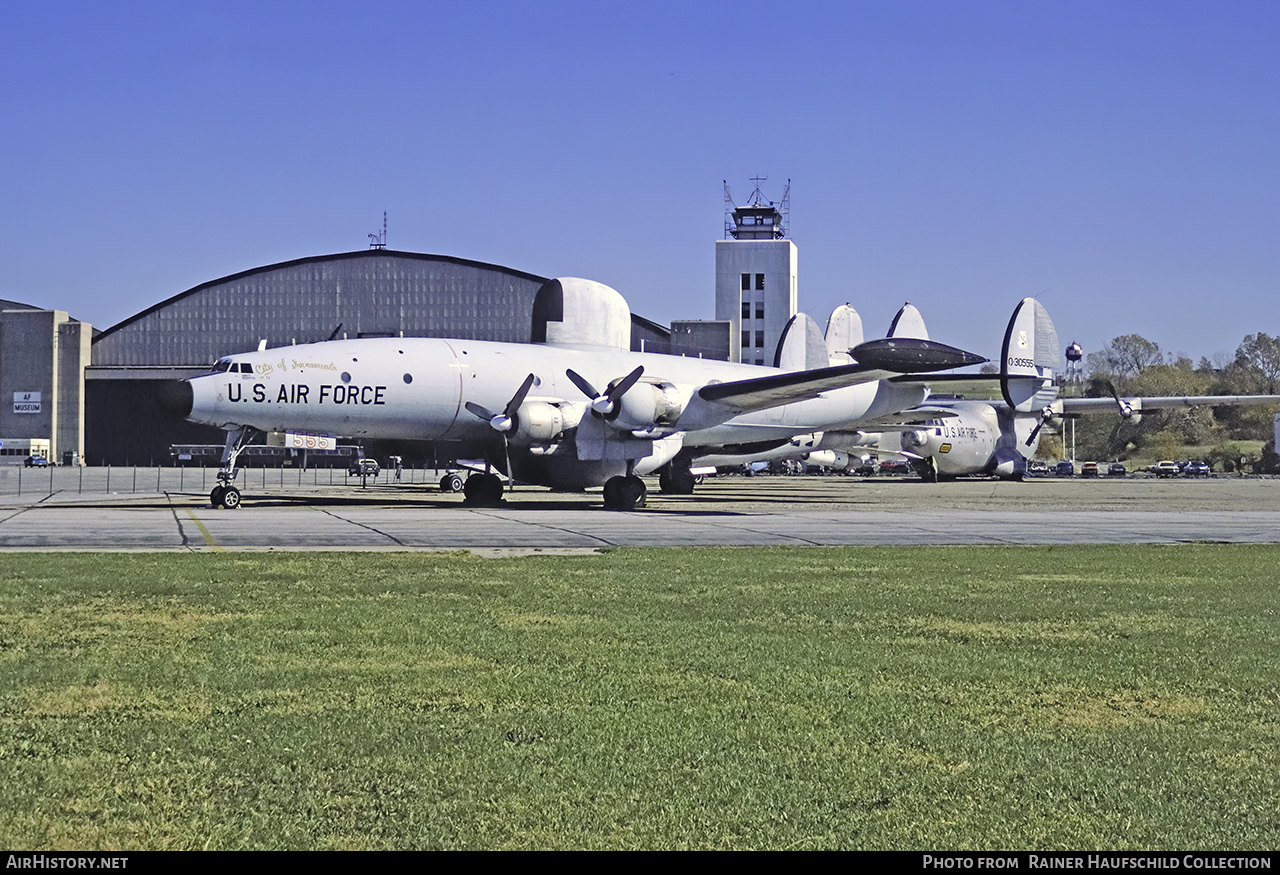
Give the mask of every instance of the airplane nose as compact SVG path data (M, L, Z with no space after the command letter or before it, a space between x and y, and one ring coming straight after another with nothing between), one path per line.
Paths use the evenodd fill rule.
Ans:
M158 391L158 404L167 415L179 419L188 419L193 409L194 394L190 381L169 381L162 384Z

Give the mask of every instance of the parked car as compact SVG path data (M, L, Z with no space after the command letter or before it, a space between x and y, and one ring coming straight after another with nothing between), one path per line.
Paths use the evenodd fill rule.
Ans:
M1208 476L1210 473L1210 467L1204 460L1194 460L1188 462L1184 468L1182 473L1186 476Z
M363 458L352 460L348 468L348 476L366 476L377 477L380 472L380 467L375 459Z
M1039 460L1033 460L1027 464L1027 476L1048 476L1050 472L1049 468L1046 462Z
M1058 462L1055 468L1055 474L1060 477L1070 477L1075 476L1075 467L1073 462L1069 460L1063 460Z
M50 465L49 460L43 456L33 454L24 459L24 466L29 467L45 467Z
M907 475L911 473L911 468L909 463L903 459L889 459L880 462L879 469L879 474Z
M1081 472L1081 477L1091 477L1095 478L1099 476L1099 471L1098 464L1092 461L1088 461L1083 464Z
M1127 470L1125 465L1117 461L1110 464L1107 472L1108 476L1123 477L1127 475Z
M1161 460L1155 467L1154 472L1158 478L1178 477L1179 472L1179 467L1174 461L1168 460Z

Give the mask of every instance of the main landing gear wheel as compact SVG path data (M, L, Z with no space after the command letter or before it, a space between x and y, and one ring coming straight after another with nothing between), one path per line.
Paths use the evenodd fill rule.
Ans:
M470 476L463 487L465 497L464 504L472 506L496 506L502 503L503 496L503 485L501 479L495 474L487 473L483 474L477 473Z
M659 483L661 492L665 494L684 495L693 494L697 478L686 469L680 470L665 467L659 471Z
M440 481L440 489L444 492L454 493L463 491L464 487L464 482L462 477L456 473L450 473L443 476Z
M640 478L633 475L624 477L620 476L611 478L604 484L604 504L606 509L629 511L645 506L647 494L647 489L644 483Z
M210 494L211 503L214 508L221 507L228 509L235 509L239 507L241 502L241 495L239 490L233 486L219 484L220 485L214 487Z

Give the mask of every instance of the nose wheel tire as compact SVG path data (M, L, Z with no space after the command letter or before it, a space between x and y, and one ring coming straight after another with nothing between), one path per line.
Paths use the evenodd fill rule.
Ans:
M447 474L441 478L440 485L441 491L445 492L454 493L463 491L464 485L463 478L454 472L453 474Z
M241 502L241 496L239 491L235 486L218 485L213 488L210 494L211 503L214 508L221 507L228 509L235 509L239 507Z

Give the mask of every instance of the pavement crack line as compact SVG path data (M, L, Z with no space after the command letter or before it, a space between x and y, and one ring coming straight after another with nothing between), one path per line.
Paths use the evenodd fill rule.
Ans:
M166 491L165 496L169 501L170 509L175 521L181 540L181 547L185 549L192 550L191 546L180 517L177 512L177 507L174 505L172 495ZM187 509L188 514L194 518L189 509Z
M407 548L410 546L394 536L375 527L344 517L325 508L312 505L310 509L326 514L335 519L348 524L357 526L389 540L401 547Z
M578 532L563 526L555 526L523 518L516 515L506 516L502 512L473 509L471 512L480 516L484 516L507 523L518 523L524 526L531 526L537 529L545 529L550 532L556 532L581 538L589 538L594 541L599 541L602 546L609 547L617 547L616 543L606 540L598 535L590 535L585 532Z
M781 533L767 528L748 526L734 526L712 521L711 525L719 529L741 533L748 533L780 539L787 539L802 544L812 546L827 546L827 541L813 540L791 534Z
M0 519L0 526L31 510L31 507L24 507L16 510L12 513Z

